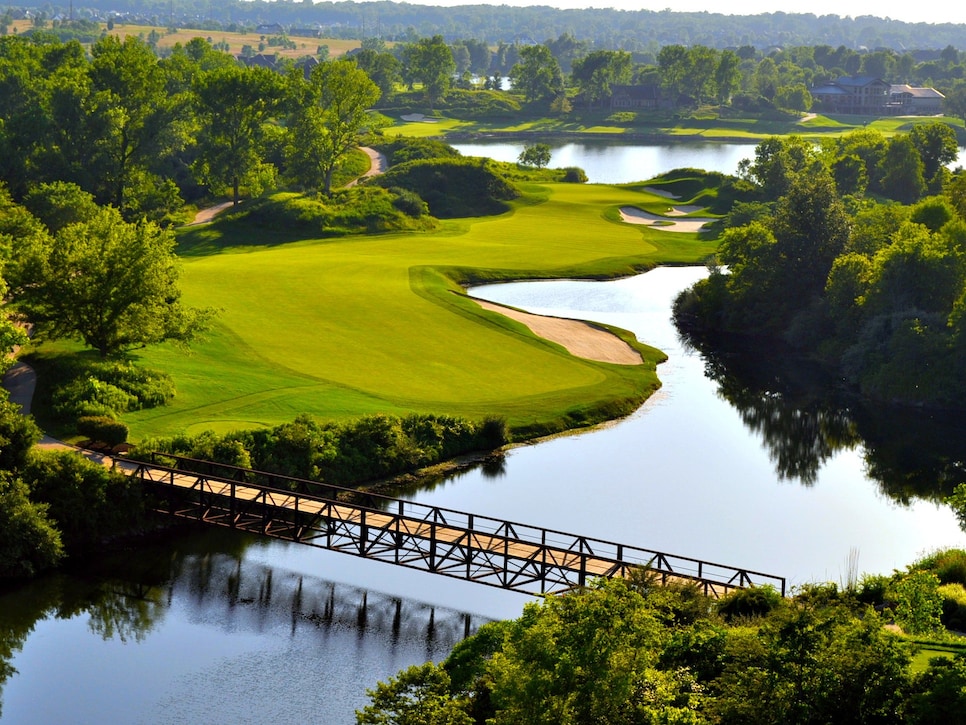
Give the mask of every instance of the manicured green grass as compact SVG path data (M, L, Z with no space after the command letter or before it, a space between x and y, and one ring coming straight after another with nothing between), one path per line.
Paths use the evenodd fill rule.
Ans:
M795 134L814 139L841 135L860 128L873 128L889 136L909 130L913 125L935 121L935 117L913 117L815 116L806 120L747 117L723 118L715 115L687 116L640 113L630 122L615 122L616 115L609 111L578 111L559 117L528 117L524 113L510 121L469 120L441 117L434 123L399 123L385 130L387 134L417 136L444 136L451 132L501 134L539 133L546 134L585 134L602 135L643 134L672 137L700 137L710 140L758 140L775 135ZM945 117L938 119L962 130L962 119Z
M172 374L179 392L172 406L125 415L134 439L210 428L222 430L280 423L304 412L332 420L374 412L429 412L478 418L500 414L522 435L550 431L628 412L658 384L653 367L664 355L643 345L647 366L620 366L579 359L501 316L487 312L462 295L454 281L559 276L615 276L664 262L693 263L703 260L714 246L689 234L669 233L613 222L618 206L667 202L638 190L614 186L550 184L531 187L512 212L497 217L450 221L440 232L266 244L260 233L229 226L230 235L213 226L184 233L196 256L184 258L183 293L188 304L213 306L222 310L207 342L195 345L189 355L166 347L140 352L144 363ZM196 244L198 234L207 236L204 246Z

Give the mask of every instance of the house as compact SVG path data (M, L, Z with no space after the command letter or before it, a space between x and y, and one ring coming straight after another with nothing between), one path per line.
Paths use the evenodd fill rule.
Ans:
M884 115L889 113L888 108L891 98L891 85L878 78L863 76L844 76L827 84L810 89L814 104L813 110L832 113L871 115Z
M942 93L932 88L911 87L907 85L892 85L890 93L890 112L896 115L940 115L943 111L943 104L945 97Z
M637 109L652 109L665 108L669 105L664 98L659 85L655 84L637 85L615 85L611 86L610 108L614 110Z

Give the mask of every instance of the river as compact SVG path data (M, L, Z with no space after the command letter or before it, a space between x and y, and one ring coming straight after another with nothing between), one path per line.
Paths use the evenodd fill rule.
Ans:
M742 369L741 355L711 358L684 346L670 321L669 306L675 294L706 272L702 268L664 268L630 279L607 282L556 281L490 286L474 290L475 295L535 311L596 320L624 327L671 356L658 370L664 387L631 417L593 431L514 448L499 465L467 471L406 494L413 499L783 575L793 585L816 580L846 581L857 558L859 571L887 573L938 546L966 546L952 512L936 503L935 481L964 469L962 421L891 411L866 411L815 396L805 370L778 368L757 376ZM517 616L529 597L315 549L217 531L185 536L105 560L92 570L46 578L0 596L0 679L5 661L17 671L3 681L1 721L23 725L47 723L255 723L270 720L348 724L365 701L365 689L408 665L445 657L455 642L489 619Z

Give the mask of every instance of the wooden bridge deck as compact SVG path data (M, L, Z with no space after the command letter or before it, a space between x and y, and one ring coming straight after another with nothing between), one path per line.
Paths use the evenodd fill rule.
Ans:
M645 567L661 582L695 582L710 596L719 596L737 588L769 584L785 595L785 578L777 576L443 508L227 466L217 466L229 475L217 476L146 462L137 464L133 472L156 496L156 510L173 515L242 530L530 594L555 593L586 585L591 577L629 577L633 571ZM180 466L218 465L176 458ZM233 477L267 478L272 486Z

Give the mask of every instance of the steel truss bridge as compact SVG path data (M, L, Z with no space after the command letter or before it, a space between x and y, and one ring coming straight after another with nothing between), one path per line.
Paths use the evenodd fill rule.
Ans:
M692 583L713 598L742 587L771 585L784 596L787 584L784 577L548 529L300 479L165 454L153 454L148 461L126 463L124 467L147 488L155 512L236 529L532 595L559 593L584 586L597 577L627 577L644 568L657 583Z

